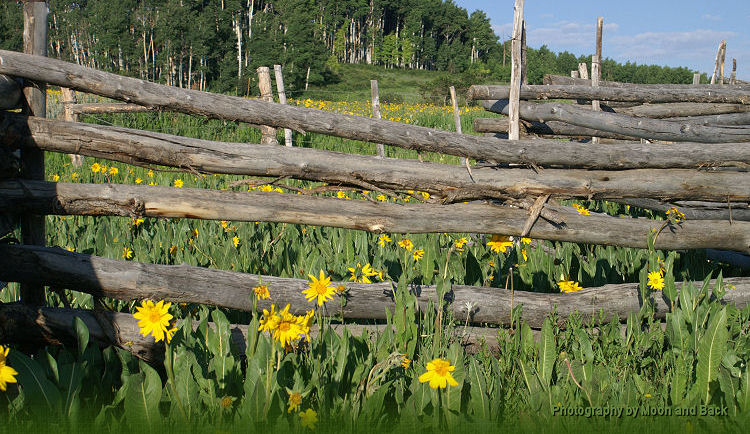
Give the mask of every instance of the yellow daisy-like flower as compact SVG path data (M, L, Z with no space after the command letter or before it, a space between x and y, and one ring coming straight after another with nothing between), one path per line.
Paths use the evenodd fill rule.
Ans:
M228 227L228 221L224 220L222 220L221 219L220 224L222 227L222 228L227 229Z
M437 358L428 363L426 367L427 371L418 378L421 383L429 382L429 386L434 389L447 387L447 385L453 386L457 386L458 382L453 377L451 373L455 370L455 367L450 364L450 361Z
M506 252L508 247L512 247L513 243L509 237L493 234L491 238L487 243L487 246L489 246L493 252L498 253L502 252L502 254Z
M299 318L289 312L290 305L288 304L278 315L279 320L272 334L273 338L281 343L282 346L286 346L304 334L301 326L299 322Z
M314 309L306 312L305 316L298 316L297 321L300 327L302 333L305 337L308 342L310 341L310 333L312 325L315 312Z
M406 354L403 354L401 364L404 369L408 369L410 365L411 361L407 356Z
M258 300L263 299L270 299L270 293L267 286L265 285L260 285L253 288L253 291Z
M59 175L55 174L52 177L52 181L54 182L58 182L60 178Z
M273 187L270 185L262 185L264 186L260 187L260 191L265 192L271 192L273 191Z
M307 409L306 411L299 413L301 419L301 423L302 427L306 427L314 430L315 425L318 421L317 414L313 409Z
M387 201L387 197L385 195L381 194L380 194L376 197L378 201L385 202Z
M648 277L648 281L647 285L652 289L657 290L663 290L665 286L665 282L663 276L660 271L656 271L652 272L649 272Z
M171 255L175 255L176 254L178 249L177 246L173 245L172 245L169 250L169 254Z
M526 249L524 248L525 249L521 249L521 253L524 261L528 261L528 258Z
M232 240L235 248L237 248L240 242L238 236L234 236Z
M99 173L101 170L101 166L97 163L93 163L90 167L91 171L94 173Z
M457 251L462 252L464 251L464 247L468 242L468 241L465 237L461 237L461 238L455 241L454 245Z
M407 238L403 239L404 240L399 241L398 245L403 248L407 250L407 251L411 251L412 250L414 246L412 242L412 241Z
M168 311L172 303L166 303L162 300L155 304L150 300L144 300L141 305L136 307L137 312L133 314L134 318L139 320L138 325L140 328L140 332L144 337L151 333L157 343L166 338L168 343L171 339L172 335L176 329L172 328L168 330L167 327L170 326L170 321L173 317Z
M423 258L425 251L421 249L420 249L413 251L413 257L415 261L418 261Z
M184 184L184 182L180 179L176 179L174 182L174 186L178 188L182 188Z
M532 240L530 240L532 239L527 237L523 237L520 239L521 243L526 244L530 244Z
M340 199L350 199L348 195L346 195L346 193L342 191L338 191L337 193L337 197Z
M288 413L291 413L292 411L297 412L299 411L299 406L301 405L302 401L302 397L300 393L296 392L293 392L289 394L288 405Z
M263 315L260 321L259 331L267 331L272 333L278 325L280 318L275 311L275 305L271 305L271 312L263 308Z
M577 282L570 280L564 280L557 283L561 293L569 293L576 292L582 289Z
M581 215L590 215L590 211L588 209L581 207L580 206L577 210L578 214Z
M109 172L110 175L117 175L119 173L119 169L116 167L110 167Z
M125 259L132 259L133 257L133 250L129 249L128 247L124 247L122 253L122 258Z
M154 175L154 174L153 170L149 170L147 174L148 177L153 177Z
M374 271L368 262L363 268L360 263L357 263L356 268L347 268L351 275L350 281L366 283L372 283L369 278L378 274L378 272Z
M387 235L383 234L384 235L380 235L378 239L378 243L381 247L385 247L386 244L392 242L391 238Z
M425 200L431 199L430 198L430 194L426 192L420 192L420 193Z
M306 297L307 301L312 301L316 298L319 306L321 306L327 301L333 298L333 294L335 294L336 290L333 286L329 286L331 281L330 277L325 277L323 270L320 270L319 279L312 275L308 275L312 281L309 284L309 288L303 291L303 293Z
M667 211L666 212L666 216L674 218L675 222L677 222L684 221L686 217L684 213L680 212L677 208L673 206Z
M144 181L140 178L138 176L135 180L136 185L137 184L140 184Z
M71 175L71 179L72 181L76 181L78 179L79 175L77 172L73 172Z
M17 381L15 377L18 373L16 370L6 364L6 360L9 353L10 348L5 348L0 344L0 391L7 391L7 383L16 383Z

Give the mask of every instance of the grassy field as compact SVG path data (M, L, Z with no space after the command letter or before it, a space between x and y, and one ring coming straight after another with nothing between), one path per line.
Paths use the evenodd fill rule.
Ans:
M431 234L382 236L343 229L258 222L216 222L185 219L141 219L65 216L48 216L48 245L122 260L166 264L187 264L250 273L307 279L321 273L335 281L392 281L396 287L396 314L387 321L395 328L374 338L335 334L326 327L336 316L326 317L318 304L310 303L311 315L300 317L278 313L286 303L267 291L279 310L261 315L186 305L167 309L176 322L164 366L151 367L119 348L100 349L88 343L87 331L79 328L78 348L48 348L31 357L12 349L4 363L16 370L19 387L7 386L8 405L0 409L10 426L29 430L51 417L61 430L95 426L98 431L138 430L142 423L167 431L309 431L312 426L328 431L432 431L489 427L534 432L544 427L566 431L589 429L629 432L638 429L743 431L743 421L750 412L750 343L748 336L750 310L721 305L719 296L732 287L721 283L686 288L662 327L654 318L653 305L645 302L641 311L628 316L624 329L615 321L595 324L590 316L574 318L560 329L552 312L536 342L518 306L513 328L498 328L500 347L467 354L456 335L444 332L464 319L435 314L445 307L419 312L415 297L404 290L407 283L434 284L446 292L452 284L482 285L505 291L511 279L516 290L547 292L599 286L608 283L639 282L646 299L662 279L664 295L673 294L675 281L744 275L741 270L707 260L702 252L672 252L501 238L501 234ZM46 170L49 181L168 185L176 188L253 189L272 195L297 194L284 186L310 188L317 183L285 180L275 185L230 187L240 176L197 175L160 168L148 169L88 157L81 168L72 168L67 156L47 153ZM214 140L257 143L260 133L244 125L166 113L85 116L86 122L129 127ZM402 101L383 104L383 118L454 131L450 107ZM291 104L346 113L370 116L367 97L341 83L327 97L292 99ZM313 134L295 135L295 145L374 155L374 145ZM613 215L665 219L664 215L603 201L564 201L568 205ZM430 72L406 77L381 69L381 93L413 89L414 83L431 79ZM227 347L230 322L251 325L246 353L240 358ZM343 190L329 194L343 200L395 201L372 192ZM67 302L74 307L92 308L91 296L67 290ZM639 417L589 416L604 409L639 409ZM464 132L472 133L472 119L486 114L471 107L461 109ZM140 302L110 302L109 308L130 313L143 308ZM18 299L18 286L12 284L0 294L3 303ZM388 156L417 159L417 153L388 147ZM424 159L458 165L457 157L429 154ZM398 203L419 201L423 193L400 192ZM724 409L733 417L701 415L699 409ZM323 332L307 341L311 323L321 326ZM48 305L63 305L57 294L48 295ZM445 381L446 388L432 388L430 378ZM372 79L371 71L362 69L361 79ZM53 91L50 112L58 110ZM205 326L209 319L219 326L214 330ZM649 286L649 273L660 276ZM651 415L669 410L672 416ZM455 370L441 368L444 360Z

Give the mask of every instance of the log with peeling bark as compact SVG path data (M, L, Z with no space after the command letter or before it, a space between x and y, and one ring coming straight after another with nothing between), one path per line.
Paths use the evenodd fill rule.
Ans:
M577 85L523 85L521 89L521 99L530 100L557 99L594 100L648 103L665 103L686 102L750 104L750 89L739 89L723 86L718 88L708 87L695 87L691 86L683 88L663 87L656 85L634 85L628 88L610 87L596 87ZM509 99L509 86L495 85L473 85L469 89L467 98L477 100L488 100Z
M12 78L5 75L0 75L0 110L14 109L19 106L21 94L21 89L18 83Z
M474 136L358 116L346 115L299 107L166 86L137 79L120 76L49 58L41 59L15 52L0 50L0 73L41 79L51 83L151 107L197 115L293 129L376 143L383 143L408 149L441 153L490 161L519 164L534 164L541 167L552 165L594 168L624 168L622 149L609 151L600 147L587 149L575 144L566 144L555 141L522 140L514 142L493 138ZM654 158L649 147L643 146L625 159L641 157L637 163L628 167L677 167L672 165L652 166L660 158ZM691 153L678 151L683 157ZM709 158L708 161L716 161L722 158ZM681 159L676 153L674 159Z
M40 348L52 345L64 345L75 348L76 337L73 325L76 317L80 318L88 328L91 341L103 347L111 345L117 346L150 363L159 364L163 363L165 351L164 342L155 343L152 335L144 336L140 334L136 319L130 314L126 313L106 311L99 313L89 310L64 308L34 307L17 304L0 304L0 341L6 344L13 344L22 351L33 354ZM484 348L494 352L498 344L498 328L456 326L450 329L451 336L471 354ZM331 324L331 329L340 336L346 329L353 336L365 336L371 339L387 331L385 324ZM231 350L236 357L244 358L246 350L248 325L231 324L230 328ZM321 328L316 324L311 327L310 333L313 338L319 334ZM216 324L208 321L207 326L215 330ZM115 336L104 328L117 330ZM197 329L198 324L194 323L192 328ZM533 331L536 339L539 332ZM104 327L100 324L106 320Z
M667 180L672 177L662 171L638 172L567 170L548 169L537 174L521 170L511 173L493 169L479 170L480 177L473 180L468 174L453 166L399 159L379 160L366 156L303 148L294 150L270 148L266 145L253 145L216 142L145 131L0 114L0 127L7 133L0 142L12 147L18 145L35 146L48 151L76 153L139 165L159 164L200 171L265 176L284 176L328 182L358 183L362 181L387 188L427 189L431 192L458 188L464 197L477 198L482 191L492 192L503 188L506 195L559 193L572 195L583 194L598 198L611 197L651 197L669 199L679 198L693 200L726 200L727 187L747 185L742 176L723 172L714 179L714 173L691 171L690 178L678 184ZM750 154L735 144L717 144L709 148L698 144L664 144L657 147L639 143L623 144L615 148L601 147L547 140L540 140L579 158L596 161L596 165L607 169L637 167L666 168L687 168L732 166L745 167L750 166ZM662 183L636 183L631 174L657 179ZM574 163L568 155L556 160L555 154L548 152L551 161ZM575 187L576 178L590 186L582 190ZM631 189L632 193L614 192L621 188ZM488 197L503 197L489 193ZM611 186L621 181L620 187ZM548 188L541 186L551 181Z
M600 80L600 86L613 87L627 89L635 88L638 89L676 89L678 90L698 87L702 89L723 89L746 90L750 90L750 86L741 84L729 86L713 85L701 85L697 86L693 84L641 84L620 82L604 80ZM543 85L557 85L580 86L591 86L591 79L574 78L560 75L545 74L543 81Z
M258 275L181 265L160 265L116 260L67 251L63 249L12 245L0 245L0 279L10 281L29 281L123 300L162 299L178 303L210 304L245 311L252 311L251 289L261 283L268 287L276 304L290 304L290 312L303 313L312 307L301 291L309 287L309 280ZM531 327L539 328L552 310L556 310L558 322L563 325L570 316L579 313L586 317L598 318L601 312L604 322L614 318L624 319L641 308L641 293L638 283L624 283L584 289L572 294L513 291L487 287L452 285L445 297L448 309L456 320L478 324L508 325L510 321L511 307L523 305L523 318ZM337 293L327 304L329 312L343 313L344 318L375 319L386 319L386 311L395 309L394 292L398 290L393 282L367 283L333 282L347 287L346 302L342 307ZM723 283L733 285L734 289L728 290L724 300L741 308L750 303L750 277L725 278ZM436 286L409 284L407 289L415 295L421 309L425 310L437 302ZM654 299L657 318L662 318L669 309L669 303L663 294L655 293ZM270 309L271 300L258 300L257 309ZM677 282L678 290L685 284Z
M745 128L732 126L706 126L683 122L676 122L645 118L637 118L616 113L596 112L569 104L555 103L526 103L521 104L521 118L528 121L557 121L608 132L647 139L708 143L746 142L750 141L750 127ZM486 109L495 113L508 114L508 100L481 100L481 105ZM738 145L740 152L750 153L750 148L747 144Z
M664 118L692 116L701 116L750 112L750 105L736 104L704 103L666 103L664 104L646 104L625 108L615 108L614 112L632 116L645 117L657 119Z
M381 233L492 233L519 236L528 217L527 210L488 203L466 203L447 205L423 204L404 205L289 194L281 196L277 193L219 191L213 190L156 186L54 183L38 181L26 182L13 180L0 182L0 208L26 214L95 215L142 217L171 217L242 221L267 221L337 227ZM664 228L664 222L658 220L621 218L602 215L579 215L570 208L547 204L529 234L530 238L572 242L646 248L649 233L661 230L655 248L668 250L710 248L748 252L750 248L750 223L708 220L700 221L686 221L675 227ZM554 223L545 220L545 211L564 216L563 221Z
M726 204L716 203L708 203L704 206L685 206L679 202L675 203L645 198L631 198L627 199L613 199L614 202L620 203L640 208L660 211L665 212L674 206L690 220L727 220L750 221L750 206L746 203L733 203L731 207L727 207Z

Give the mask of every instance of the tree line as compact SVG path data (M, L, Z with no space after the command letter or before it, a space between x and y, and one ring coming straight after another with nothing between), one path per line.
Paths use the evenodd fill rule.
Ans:
M481 11L468 12L450 0L49 0L49 55L92 67L178 86L221 92L248 94L255 89L255 68L282 63L286 82L291 89L298 90L336 80L339 65L343 63L365 63L391 68L410 68L436 70L478 79L505 79L510 73L509 41L501 42L495 34L485 13ZM604 79L635 82L690 82L693 73L686 68L671 68L618 63L606 58L602 67ZM546 72L566 74L586 58L566 53L556 54L543 47L527 51L529 83L539 83ZM21 2L5 1L0 4L0 48L20 51L22 47L22 25Z

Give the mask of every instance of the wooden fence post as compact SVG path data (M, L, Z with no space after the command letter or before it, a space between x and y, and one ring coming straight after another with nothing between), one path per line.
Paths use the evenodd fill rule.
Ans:
M457 133L462 134L462 128L459 109L458 107L455 88L454 86L450 86L449 90L450 92L455 124ZM467 165L467 160L465 157L461 157L460 160L461 165Z
M47 56L47 31L48 7L46 2L33 1L26 1L23 5L23 43L24 53L42 56ZM42 215L33 215L29 213L24 213L21 218L21 230L23 244L45 245L46 241L45 225L46 217ZM26 179L45 180L44 152L38 149L24 148L21 155L21 176ZM31 115L39 117L46 117L46 83L34 82L24 88L24 94L27 106L26 111ZM23 303L42 306L45 302L45 291L44 286L26 284L21 286L20 298Z
M527 52L526 37L526 33L525 18L522 22L521 43L521 83L524 85L528 84L527 69Z
M598 87L601 77L602 44L603 22L603 17L598 17L597 20L596 47L596 54L592 56L591 75L591 83L593 87ZM592 100L592 109L595 111L600 111L600 100ZM599 144L599 137L593 136L592 139L592 144Z
M710 82L710 84L716 84L717 78L719 71L721 59L721 54L726 45L726 41L722 40L719 45L716 56L715 63L715 68L712 75Z
M589 79L589 76L587 64L584 62L580 63L579 64L579 74L581 79Z
M524 0L515 0L512 40L510 92L509 99L509 116L510 120L509 131L509 140L518 140L520 137L520 89L522 81L522 36Z
M262 66L257 68L257 72L259 80L259 88L262 99L269 102L273 102L273 98L269 67ZM272 127L263 125L265 126L261 126L261 144L278 144L276 136L276 129Z
M580 74L578 70L571 70L570 75L571 78L580 78Z
M78 114L73 112L71 109L71 105L77 103L75 92L71 89L66 87L61 87L61 94L63 109L63 120L70 122L78 122ZM81 167L84 161L83 156L75 154L69 154L71 160L71 164L75 167Z
M372 107L373 115L376 119L381 119L379 92L378 80L371 80L371 103ZM385 157L385 152L384 145L380 143L376 143L377 151L377 155L381 158Z
M732 85L736 84L736 73L737 65L736 58L732 58L732 70L731 72L729 84Z
M700 83L701 74L699 73L694 73L693 76L693 85L699 85Z
M719 84L723 86L725 84L724 82L725 72L724 74L725 68L726 47L726 43L724 43L721 49L720 59L719 76Z
M282 69L281 65L274 65L274 69L277 91L279 98L279 102L282 104L287 104L287 100L285 92ZM291 129L284 128L285 145L290 147L293 146L292 139L292 133Z

